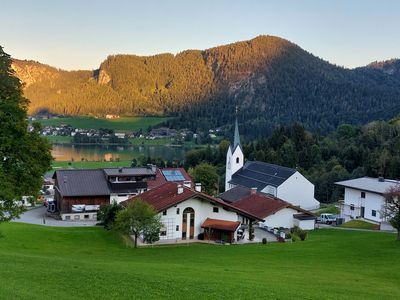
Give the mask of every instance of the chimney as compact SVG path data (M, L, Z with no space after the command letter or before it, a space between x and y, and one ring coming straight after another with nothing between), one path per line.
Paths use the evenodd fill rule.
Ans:
M385 181L384 177L380 176L378 179L379 182L384 182Z
M195 191L200 192L202 191L202 188L201 183L196 183L195 186Z
M257 187L252 187L251 190L251 195L253 195L257 193Z
M177 185L177 193L178 195L183 193L184 190L182 185L178 184L180 185Z

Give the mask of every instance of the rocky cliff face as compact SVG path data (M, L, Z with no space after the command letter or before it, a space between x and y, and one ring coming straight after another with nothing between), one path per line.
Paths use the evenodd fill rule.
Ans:
M11 67L14 71L17 76L22 82L24 84L24 88L28 88L30 86L41 82L45 80L56 80L60 76L59 72L55 69L49 66L44 65L36 62L30 61L13 60Z

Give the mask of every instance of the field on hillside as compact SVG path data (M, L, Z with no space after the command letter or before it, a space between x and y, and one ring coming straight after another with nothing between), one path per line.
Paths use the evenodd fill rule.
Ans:
M111 162L107 161L76 161L72 162L62 161L53 161L52 163L52 167L54 170L58 169L67 168L86 169L105 168L126 167L130 167L131 165L131 161L118 161L120 162L115 161Z
M137 131L141 129L146 132L149 126L154 126L163 122L169 118L157 117L122 117L118 119L106 119L90 117L69 117L67 118L59 118L43 119L38 121L44 126L58 126L62 124L66 124L70 125L75 128L88 129L98 129L102 128L111 129L115 131Z
M360 232L328 229L311 232L308 241L282 244L274 243L263 245L223 246L199 244L187 246L169 246L134 249L129 247L114 233L105 231L101 228L54 228L15 223L0 225L1 236L0 241L0 299L63 299L170 298L197 298L297 299L400 299L400 243L395 241L395 235L377 232Z

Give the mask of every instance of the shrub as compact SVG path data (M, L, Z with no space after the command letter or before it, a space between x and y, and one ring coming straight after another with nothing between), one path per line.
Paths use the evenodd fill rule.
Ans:
M299 238L295 235L291 235L293 236L291 238L292 242L296 242L298 239Z
M262 244L267 244L267 239L265 238L262 239Z
M204 240L204 233L200 233L199 235L198 233L198 240Z
M298 235L301 230L298 226L293 226L295 227L291 228L290 233L293 235Z
M292 236L290 232L288 232L287 234L286 232L285 238L287 239L291 239Z
M306 239L307 235L308 234L306 230L301 230L298 234L298 235L302 242L303 241Z

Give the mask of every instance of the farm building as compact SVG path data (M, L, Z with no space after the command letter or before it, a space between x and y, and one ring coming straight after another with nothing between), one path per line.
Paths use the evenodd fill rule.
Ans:
M76 169L58 170L54 173L53 177L55 181L55 200L56 208L63 220L86 220L84 219L96 220L98 211L101 205L106 205L114 202L119 203L127 199L132 196L137 195L170 181L179 183L189 187L193 186L190 176L181 168L174 169L174 168L159 169L152 165L145 167L125 168L85 169Z

